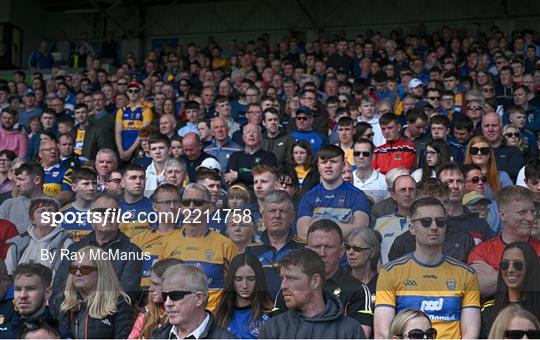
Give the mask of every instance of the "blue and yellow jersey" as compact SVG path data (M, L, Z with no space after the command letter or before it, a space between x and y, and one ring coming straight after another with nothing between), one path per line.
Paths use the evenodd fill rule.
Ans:
M78 242L82 238L89 234L89 233L93 231L93 228L87 217L86 211L82 211L75 208L72 203L61 208L60 211L63 215L63 220L62 225L71 235L74 242Z
M198 265L203 269L209 280L209 299L207 308L213 312L216 308L222 293L224 285L225 275L229 264L236 255L237 251L236 246L233 241L217 232L209 230L203 237L192 237L186 236L184 227L179 233L175 233L166 238L160 258L178 258L190 264Z
M410 219L408 217L400 216L395 213L390 215L389 215L378 218L374 227L374 229L380 233L382 237L381 248L381 260L383 265L389 262L388 256L389 252L394 241L397 237L409 230L410 223Z
M74 153L77 155L82 155L82 151L85 135L86 130L79 127L80 128L77 128L75 136L74 149Z
M44 194L48 196L53 197L62 191L72 191L72 177L73 169L71 168L65 167L59 164L57 164L47 169L44 169L45 175L44 179L43 190Z
M116 114L116 122L122 122L122 146L124 150L129 149L134 143L138 136L138 131L144 126L150 124L153 118L153 112L150 105L144 102L141 104L133 107L131 104L119 109Z
M145 197L133 203L127 203L123 197L120 201L120 211L123 216L128 216L123 214L129 213L131 217L130 222L121 222L119 225L120 230L129 238L140 232L152 229L151 228L151 225L147 218L148 214L153 212L153 209L151 200Z
M480 308L480 293L477 275L471 267L450 257L444 256L438 264L432 265L422 264L413 254L409 254L387 264L380 272L378 279L376 293L376 307L383 306L395 308L396 313L408 308L414 308L424 311L432 321L433 327L437 330L439 338L461 338L461 309L466 308Z
M141 249L143 253L147 253L150 255L150 259L143 259L143 270L141 282L141 287L150 287L150 274L152 266L160 259L159 257L162 253L164 241L169 237L176 237L172 235L180 233L179 229L171 229L169 232L165 233L160 232L155 229L150 230L146 230L138 233L132 236L130 241L135 244Z

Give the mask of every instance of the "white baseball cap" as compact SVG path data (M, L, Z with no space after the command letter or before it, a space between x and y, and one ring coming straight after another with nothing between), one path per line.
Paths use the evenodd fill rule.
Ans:
M221 166L219 162L214 158L207 158L203 160L203 161L200 165L195 168L195 170L199 170L201 168L206 168L208 169L221 171Z
M411 89L415 88L419 86L423 86L425 85L421 82L422 81L416 78L412 78L414 79L411 79L408 85L409 89Z

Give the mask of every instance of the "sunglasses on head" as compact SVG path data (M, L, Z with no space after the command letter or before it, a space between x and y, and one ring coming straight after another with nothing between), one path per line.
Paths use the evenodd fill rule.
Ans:
M511 138L513 137L518 138L520 137L520 133L518 132L513 132L515 133L508 132L510 133L506 133L505 135L507 138Z
M524 261L520 260L508 261L510 260L501 260L499 264L499 268L504 271L505 271L509 269L511 264L516 271L522 271L524 267Z
M488 147L480 147L482 148L475 147L471 147L470 150L472 155L477 155L479 154L484 155L488 155L490 152L490 148Z
M182 199L182 205L187 207L191 205L192 204L197 207L200 207L208 203L208 201L200 199Z
M190 294L191 294L195 293L191 291L171 291L169 292L162 292L162 297L163 301L166 301L168 297L169 299L170 297L171 301L177 301L181 300L186 296Z
M76 275L78 271L79 273L80 271L81 275L88 275L93 272L98 270L97 269L97 268L93 266L82 265L82 266L71 265L69 268L69 273L73 275Z
M477 177L479 176L475 176L470 179L470 181L471 183L476 184L480 182L485 183L487 183L487 177L485 176Z
M361 155L365 157L369 157L371 156L371 152L367 151L353 151L353 155L356 157L359 157Z
M534 330L530 329L528 330L506 330L504 333L504 337L510 339L519 339L523 338L524 335L526 335L528 339L540 339L540 330Z
M422 217L424 218L420 218L411 220L411 222L420 221L420 224L425 228L429 228L432 224L434 220L436 225L439 228L444 228L447 224L447 218L443 217L438 217L434 218L428 217Z
M406 336L411 339L435 339L437 335L437 331L433 328L430 328L425 331L423 331L420 329L413 329L403 336Z
M347 250L352 250L358 253L363 251L366 250L371 249L367 247L363 248L365 247L356 246L348 244L345 244L346 251Z

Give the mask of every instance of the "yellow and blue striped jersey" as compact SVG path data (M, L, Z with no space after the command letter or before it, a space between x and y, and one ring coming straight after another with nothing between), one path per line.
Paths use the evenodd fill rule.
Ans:
M82 238L86 236L93 231L93 226L87 218L86 211L82 211L74 207L72 202L59 210L63 215L62 227L71 234L72 238L74 242L78 242Z
M134 106L130 104L117 110L115 121L118 122L122 122L122 146L125 151L130 148L138 137L138 131L145 125L149 125L153 118L153 112L151 108L148 104L143 102L142 104Z
M139 247L143 253L146 253L150 255L150 259L143 259L141 287L150 287L150 274L152 266L160 259L159 257L162 253L164 241L169 237L175 237L172 235L180 233L179 229L172 229L166 233L162 233L155 229L142 231L136 234L131 237L130 241Z
M72 177L73 169L60 165L59 163L47 169L44 169L45 176L44 178L43 191L45 195L52 197L63 191L71 191L72 181Z
M377 284L376 295L376 307L383 306L395 308L396 313L408 308L415 308L423 311L431 318L433 327L437 330L439 338L461 338L461 309L466 308L480 308L480 293L477 275L471 267L450 257L444 256L438 264L432 265L422 264L412 253L387 264L380 272Z
M236 246L233 241L222 235L218 232L209 230L203 237L192 237L186 236L184 227L178 233L174 233L165 239L160 258L177 258L182 260L187 263L198 265L203 269L209 280L209 299L207 308L211 311L215 311L221 295L224 286L225 276L229 264L236 255L237 251Z

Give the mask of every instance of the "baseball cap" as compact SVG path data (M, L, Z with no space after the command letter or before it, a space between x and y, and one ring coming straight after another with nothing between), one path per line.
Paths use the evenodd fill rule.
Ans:
M491 200L487 198L483 195L475 191L468 192L470 193L465 194L461 202L465 205L470 205L479 203L490 204L491 204Z
M200 168L204 168L212 170L216 170L221 171L221 166L219 162L214 158L207 158L203 160L203 161L200 165L195 168L195 170L199 170Z
M424 85L419 79L415 78L414 78L412 79L411 79L408 85L409 89L411 89L415 88L419 86L424 86Z
M30 89L26 89L23 94L24 97L32 95L33 96L35 96L35 94L33 90L29 88Z
M141 88L143 86L142 83L141 83L137 81L133 81L129 82L127 86L128 88L133 87Z
M313 116L313 112L312 111L309 107L305 106L301 106L297 111L297 115L301 113L302 113L309 116Z

